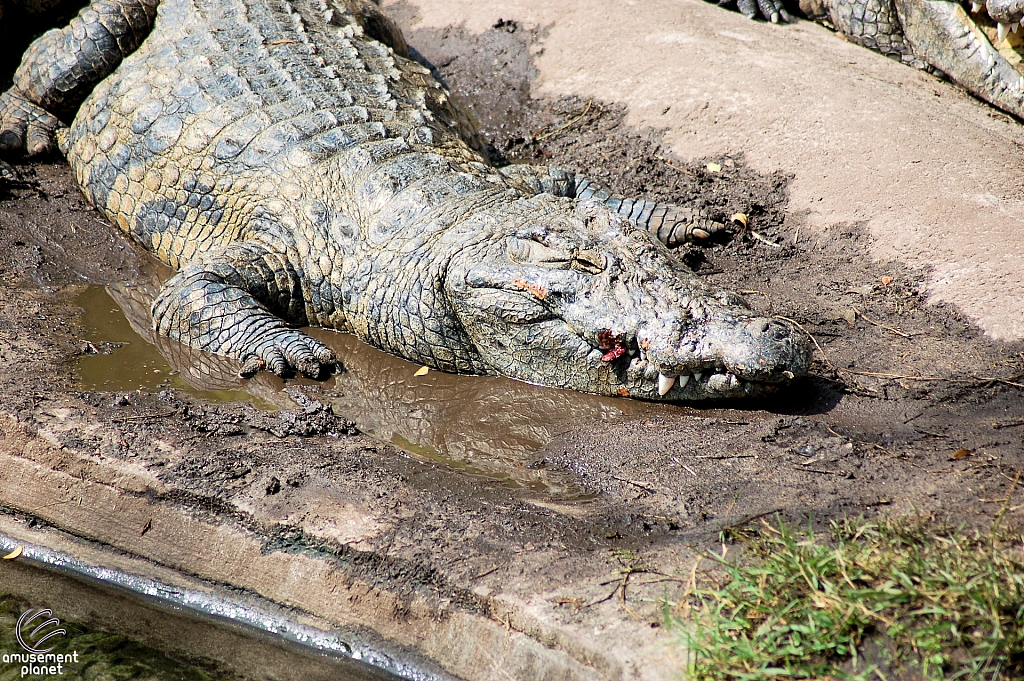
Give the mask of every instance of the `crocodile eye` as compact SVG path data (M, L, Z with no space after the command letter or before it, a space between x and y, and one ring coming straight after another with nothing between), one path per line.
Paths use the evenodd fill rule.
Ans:
M580 250L571 261L571 265L573 269L584 273L593 274L598 274L604 271L607 267L607 257L601 252L594 250Z
M533 239L511 238L508 247L508 255L512 261L522 264L530 264L543 265L559 269L568 267L572 259L569 253L560 249L551 247Z
M529 261L531 248L529 242L518 238L513 238L509 240L508 251L508 255L513 262L521 263L525 263Z

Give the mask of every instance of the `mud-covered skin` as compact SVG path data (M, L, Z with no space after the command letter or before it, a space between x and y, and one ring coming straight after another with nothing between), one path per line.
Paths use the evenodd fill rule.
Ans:
M1024 17L1024 0L990 0L986 3L970 2L965 6L948 0L798 0L801 12L810 19L826 24L843 34L850 41L877 51L908 65L946 75L979 98L1024 120L1024 78L999 52L998 47L1012 27L1015 31ZM781 7L781 0L758 0L757 6L749 0L740 0L739 9L750 18L762 17L776 22L789 19L783 10L781 16L775 6ZM995 46L971 16L981 17L984 12L999 26ZM723 5L734 5L736 0L721 0Z
M100 80L58 140L86 195L108 218L179 273L167 282L153 306L154 327L161 335L241 361L245 375L264 368L317 375L334 360L328 348L293 327L312 323L353 333L378 348L443 371L507 375L522 380L601 394L671 399L700 399L758 394L806 372L810 352L802 335L788 324L754 316L739 302L706 286L680 265L662 244L706 237L723 228L721 222L696 211L618 197L569 172L523 165L500 171L488 166L475 130L426 68L404 57L405 41L375 6L351 0L345 4L311 0L164 0L151 31L134 52L125 46L153 23L150 0L97 0L65 30L49 33L29 49L0 115L8 150L32 152L48 104L67 108L90 80Z

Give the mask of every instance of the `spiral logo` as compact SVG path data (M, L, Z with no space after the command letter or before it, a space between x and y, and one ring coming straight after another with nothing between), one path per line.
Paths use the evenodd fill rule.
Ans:
M15 633L17 641L23 649L30 653L41 654L46 653L53 649L53 645L47 648L42 648L48 640L58 635L63 636L67 634L66 629L60 628L60 620L52 616L52 610L42 608L37 610L33 609L26 610L19 618ZM35 626L30 631L26 632L29 628Z

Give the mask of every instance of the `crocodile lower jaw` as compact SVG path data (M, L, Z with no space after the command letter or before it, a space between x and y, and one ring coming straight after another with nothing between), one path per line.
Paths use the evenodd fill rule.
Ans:
M630 363L627 375L641 379L641 390L630 390L631 396L665 400L694 400L723 398L758 395L773 391L786 384L794 378L794 373L787 371L782 373L773 381L756 381L743 378L724 368L707 369L703 371L672 376L660 372L652 377L650 372L646 372L646 363L641 358L634 358ZM649 394L635 394L640 392Z

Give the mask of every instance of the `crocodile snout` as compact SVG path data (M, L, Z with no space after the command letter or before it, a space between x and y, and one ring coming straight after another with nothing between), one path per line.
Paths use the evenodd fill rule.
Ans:
M643 379L645 391L654 399L705 399L757 395L806 373L810 362L810 349L804 334L788 322L773 318L744 316L731 308L716 310L704 310L699 324L677 319L668 324L655 324L638 332L640 353L630 361L629 373Z

